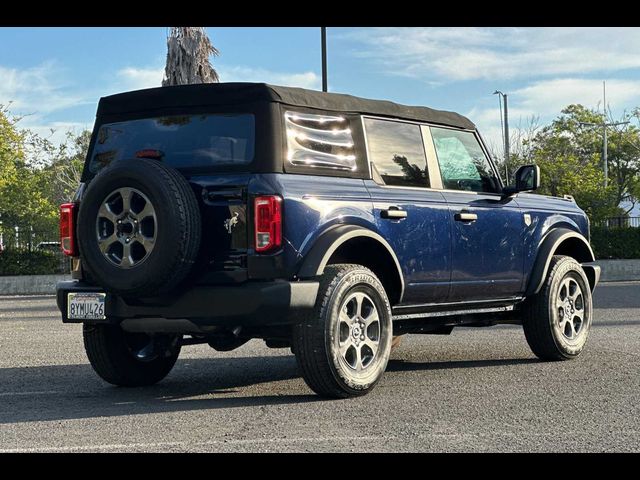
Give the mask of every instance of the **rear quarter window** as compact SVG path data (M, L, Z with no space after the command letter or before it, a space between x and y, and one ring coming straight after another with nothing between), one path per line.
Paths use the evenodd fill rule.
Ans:
M205 169L209 167L243 165L253 161L255 146L255 120L253 114L212 114L208 115L178 115L141 119L105 124L100 126L93 149L90 155L89 171L94 174L113 161L136 158L141 151L157 151L163 162L177 169Z

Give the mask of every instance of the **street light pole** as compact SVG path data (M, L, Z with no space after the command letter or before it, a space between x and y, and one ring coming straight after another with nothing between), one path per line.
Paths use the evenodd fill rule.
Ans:
M580 122L580 126L586 126L603 127L603 159L604 183L604 187L607 188L608 186L608 135L607 128L631 123L628 120L623 122L601 123L584 122Z
M606 123L603 128L603 158L604 180L604 184L605 190L608 186L608 145L607 128Z
M327 58L326 35L326 27L321 27L321 44L322 66L322 92L328 92L327 79Z
M503 101L504 115L504 146L505 168L505 179L508 184L508 180L509 182L508 166L510 154L509 135L508 110L507 94L500 91L496 90L493 95L497 94L501 96Z
M504 110L504 127L505 159L505 173L508 181L508 166L510 159L510 139L509 134L508 111L508 107L507 94L503 94Z

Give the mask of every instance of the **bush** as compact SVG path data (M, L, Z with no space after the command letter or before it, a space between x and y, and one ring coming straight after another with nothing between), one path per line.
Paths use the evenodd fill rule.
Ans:
M636 259L640 258L640 228L615 228L591 227L591 245L595 253L596 259Z
M19 249L8 249L0 253L0 276L13 275L37 275L61 273L68 273L65 270L66 262L60 258L61 256L49 251L31 251Z

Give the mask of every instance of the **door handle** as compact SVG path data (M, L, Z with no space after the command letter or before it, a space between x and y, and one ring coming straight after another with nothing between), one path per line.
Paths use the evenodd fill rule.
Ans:
M475 222L477 219L477 214L468 212L466 211L462 211L458 213L456 213L454 217L456 221L465 222Z
M392 206L387 209L381 210L381 217L387 219L401 219L407 217L407 212L403 210L400 210L398 207Z

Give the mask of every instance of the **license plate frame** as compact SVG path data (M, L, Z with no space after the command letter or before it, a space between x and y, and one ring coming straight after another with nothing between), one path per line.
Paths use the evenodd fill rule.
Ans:
M67 318L70 320L106 320L106 293L100 292L67 292Z

